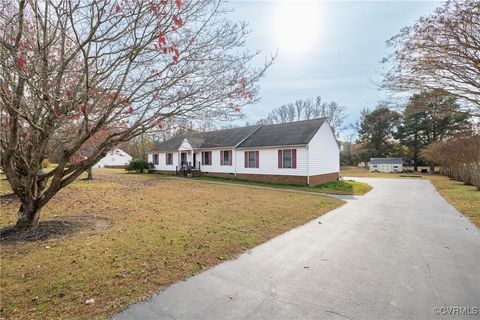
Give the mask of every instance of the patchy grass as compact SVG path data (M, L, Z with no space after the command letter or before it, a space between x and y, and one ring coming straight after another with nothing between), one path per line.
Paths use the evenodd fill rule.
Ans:
M461 182L451 180L447 177L430 175L431 176L424 176L429 179L436 188L450 204L454 206L467 217L480 229L480 192L473 186L468 186Z
M110 226L102 231L77 233L60 239L37 242L27 242L15 245L2 243L0 289L2 318L17 319L102 319L170 284L190 276L232 257L296 226L300 225L341 205L342 201L327 197L278 191L253 189L237 186L205 184L188 180L167 179L158 175L140 175L126 174L119 170L94 170L95 181L78 181L61 191L42 211L42 221L81 216L88 216L105 219L111 222ZM0 226L14 225L18 205L15 201L1 202ZM94 304L84 304L87 299L94 299Z
M475 187L466 185L461 182L451 180L447 177L439 175L421 174L421 178L430 180L436 188L448 202L454 206L462 213L470 219L476 226L480 228L480 192ZM368 169L353 167L341 167L341 176L356 177L381 178L405 178L400 174L393 174L369 172Z
M342 181L338 181L316 186L303 186L292 184L288 184L269 182L262 182L247 180L228 178L209 176L195 177L195 180L199 180L230 183L244 185L250 185L270 188L274 188L296 190L318 193L324 193L346 195L361 195L371 190L373 188L365 183L351 181L347 183L343 183Z
M313 187L321 192L335 194L345 194L362 195L370 191L373 188L369 184L362 182L355 181L351 180L346 180L342 181L334 181Z

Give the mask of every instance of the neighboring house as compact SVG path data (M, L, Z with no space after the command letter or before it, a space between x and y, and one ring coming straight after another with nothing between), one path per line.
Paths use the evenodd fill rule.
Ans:
M375 171L388 173L401 172L403 171L403 162L402 158L371 158L369 162L369 167L370 171Z
M208 175L260 181L288 183L306 185L315 185L339 179L339 148L332 130L325 118L316 119L280 124L251 126L208 132L195 132L175 137L160 144L148 153L148 161L153 163L156 170L162 173L175 173L187 167L197 175Z
M92 167L96 168L124 168L128 163L128 162L132 160L132 157L121 149L115 149L115 150L108 152L107 155L98 162Z

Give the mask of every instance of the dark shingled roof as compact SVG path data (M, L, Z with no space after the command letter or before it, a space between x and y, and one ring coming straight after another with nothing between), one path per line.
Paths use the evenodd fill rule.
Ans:
M315 134L325 121L326 118L320 118L316 119L293 122L270 125L265 125L258 129L254 134L249 137L238 146L238 148L248 148L259 147L278 146L301 145L307 145Z
M403 162L402 158L371 158L369 162L373 165L382 164L403 164Z
M261 126L256 125L255 126L251 126L229 129L207 132L193 132L178 136L161 143L152 149L152 151L177 151L184 139L186 138L190 144L194 149L205 148L211 148L234 147Z
M193 132L178 136L161 143L152 149L151 152L166 151L177 151L185 138L188 140L193 149L224 148L230 147L247 148L278 146L307 145L315 134L325 121L325 117L316 119L270 125L260 125L221 130L208 132Z

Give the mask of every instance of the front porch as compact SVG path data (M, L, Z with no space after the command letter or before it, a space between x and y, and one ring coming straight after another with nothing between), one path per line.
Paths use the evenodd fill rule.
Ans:
M179 150L178 155L178 162L176 166L176 176L195 177L201 175L201 162L197 160L199 159L198 153L191 150Z

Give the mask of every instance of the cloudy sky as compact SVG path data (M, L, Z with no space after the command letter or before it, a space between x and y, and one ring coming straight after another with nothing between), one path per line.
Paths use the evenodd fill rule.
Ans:
M378 90L376 84L381 78L380 74L384 66L379 62L388 52L385 42L397 33L403 27L411 24L419 17L433 11L441 2L435 1L310 1L306 2L294 1L249 1L238 0L229 2L227 6L235 9L229 17L233 20L244 20L248 22L251 32L247 42L247 47L252 50L261 49L263 57L278 51L278 59L261 82L261 92L262 100L258 104L245 107L248 121L255 121L266 116L270 110L281 105L298 99L319 96L328 101L334 100L348 108L348 122L353 122L357 120L362 109L366 107L372 108L380 101L387 97L387 93Z

